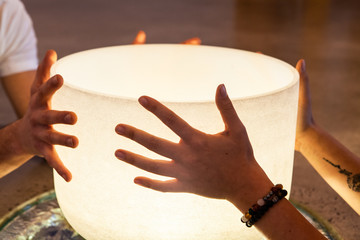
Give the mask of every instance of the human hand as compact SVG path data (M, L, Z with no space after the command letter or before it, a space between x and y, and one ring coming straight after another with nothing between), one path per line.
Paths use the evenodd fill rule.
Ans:
M139 31L133 42L133 44L145 44L146 42L146 33L143 31ZM199 45L201 44L201 40L199 38L195 37L186 40L180 43L183 43L181 44L195 45Z
M225 130L213 135L205 133L193 128L186 122L166 107L151 97L142 96L139 100L141 105L156 116L175 133L181 138L179 143L170 142L128 125L120 124L116 127L116 132L121 135L130 139L161 155L173 160L168 161L151 159L122 149L117 150L115 154L117 158L144 170L157 174L174 178L170 180L163 181L142 177L135 177L134 182L145 187L164 192L186 192L193 193L208 197L225 199L232 201L239 198L243 199L245 208L257 198L250 196L253 192L259 190L261 195L273 186L271 182L254 158L253 151L246 130L239 118L226 92L224 85L220 85L216 92L216 103L225 125Z
M60 123L65 124L75 124L77 120L77 117L75 113L67 111L56 111L51 109L51 99L53 95L63 84L63 80L61 76L57 75L50 78L50 69L52 65L56 60L57 56L55 51L49 50L37 69L36 76L31 88L31 96L29 105L24 117L20 119L19 130L22 151L25 153L42 156L47 160L48 164L56 170L66 181L70 181L72 177L70 172L64 165L60 159L54 148L54 144L75 148L78 144L78 139L74 136L68 135L55 131L51 125Z
M295 150L300 151L301 140L309 128L314 125L314 122L312 114L311 103L311 99L309 85L309 78L306 69L305 61L302 59L297 62L296 67L299 73L300 77L299 95L298 108L297 122L296 133L296 137Z

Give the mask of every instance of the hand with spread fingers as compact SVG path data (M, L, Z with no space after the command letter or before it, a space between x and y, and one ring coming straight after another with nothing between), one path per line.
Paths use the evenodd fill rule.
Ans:
M24 116L10 125L1 130L0 134L3 140L9 143L9 144L0 148L0 164L5 165L1 169L1 177L13 170L35 155L41 156L45 158L50 166L54 168L66 181L70 181L72 177L70 172L61 161L54 148L54 145L61 145L74 148L78 145L78 139L74 136L67 135L54 130L52 124L75 124L77 120L75 113L67 111L57 111L51 109L51 99L53 95L63 85L63 80L61 76L57 75L50 78L50 68L57 58L55 51L49 50L37 69L36 76L31 88L31 97L28 107Z
M214 134L207 134L195 129L169 109L154 99L146 96L139 97L139 101L141 105L157 117L176 134L180 137L180 141L176 143L155 136L131 126L122 124L117 125L115 131L119 134L132 140L157 153L170 159L170 161L151 159L123 149L119 149L115 153L116 157L141 169L160 175L171 177L173 179L162 181L144 177L135 177L134 182L144 187L163 192L188 192L211 198L227 199L245 215L249 208L260 198L274 186L265 173L255 160L250 142L245 128L238 116L226 92L224 85L220 85L216 92L216 103L225 126L224 131ZM287 199L283 199L262 217L262 221L257 221L256 226L264 235L270 239L325 239L322 235L297 211ZM294 229L294 225L300 226Z
M116 151L116 156L120 159L137 167L153 173L174 178L166 181L162 181L141 177L134 178L136 184L156 190L166 192L186 192L195 193L206 197L227 199L231 201L237 196L249 192L251 188L265 189L272 186L271 182L256 161L254 157L251 145L244 126L238 117L234 108L226 92L224 85L219 85L216 94L216 103L225 125L225 130L217 134L211 135L195 129L169 109L154 99L144 96L138 99L141 105L156 116L175 133L182 139L178 144L152 135L128 125L120 124L116 127L116 132L125 137L129 138L155 152L170 159L171 161L150 159L122 149Z

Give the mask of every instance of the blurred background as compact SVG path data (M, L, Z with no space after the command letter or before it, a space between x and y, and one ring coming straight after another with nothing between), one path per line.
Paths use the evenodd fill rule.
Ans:
M55 49L60 57L83 50L107 46L127 44L131 43L139 30L144 30L147 34L147 43L177 43L192 37L200 37L203 45L213 45L261 52L285 61L294 66L299 58L305 58L310 81L314 116L316 121L352 151L360 156L360 2L355 0L309 0L305 1L295 0L184 0L178 1L156 0L134 0L130 1L114 0L23 0L26 7L33 21L38 40L39 59L41 59L47 49ZM325 220L345 239L360 239L360 217L326 184L301 155L296 153L291 200L301 204ZM21 203L43 192L53 188L52 172L42 159L35 158L16 171L0 180L0 217ZM0 126L16 120L15 114L0 87Z

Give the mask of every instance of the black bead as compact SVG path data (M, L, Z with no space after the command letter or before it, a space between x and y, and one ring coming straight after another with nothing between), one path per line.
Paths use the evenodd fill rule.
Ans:
M255 211L254 210L250 208L248 212L249 212L250 215L254 215L255 213Z

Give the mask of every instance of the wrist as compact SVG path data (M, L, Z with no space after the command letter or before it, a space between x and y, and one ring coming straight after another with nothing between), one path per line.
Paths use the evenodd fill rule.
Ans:
M11 124L0 130L0 136L0 178L11 172L20 166L33 156L33 155L25 151L23 147L21 136L22 123L19 119Z
M27 153L24 141L24 139L23 132L24 134L23 127L23 119L19 119L11 124L9 127L8 132L9 140L10 151L19 156L24 155Z
M296 133L295 146L295 150L299 152L302 152L302 149L308 145L309 143L309 139L313 137L314 133L318 127L316 123L312 121L305 129L301 131L297 131Z
M241 181L236 187L234 192L228 197L226 199L230 202L242 212L245 213L258 199L263 197L274 185L261 168L256 162L256 166L250 167L247 172L249 177L243 177Z
M287 191L283 189L283 188L282 184L278 184L274 186L273 186L269 192L261 198L258 199L256 203L252 205L249 209L243 216L241 219L241 222L245 223L247 227L250 227L254 225L257 221L261 219L266 212L275 204L277 203L287 195Z

